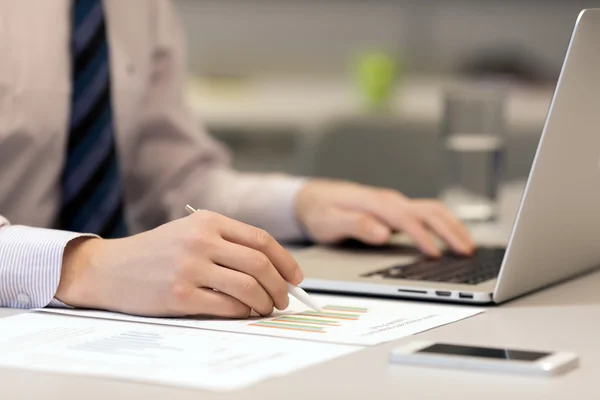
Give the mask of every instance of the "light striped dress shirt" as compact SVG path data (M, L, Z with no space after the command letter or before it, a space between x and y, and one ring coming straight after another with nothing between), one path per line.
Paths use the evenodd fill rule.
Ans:
M304 181L280 174L241 174L230 169L228 152L204 131L186 103L184 88L186 72L185 41L172 4L167 0L104 0L111 53L111 79L113 91L115 125L124 185L128 227L132 233L148 230L171 220L185 216L184 204L214 211L265 229L280 240L301 238L302 233L294 214L295 198ZM71 91L70 62L71 0L0 0L0 198L0 307L30 308L62 305L54 299L60 276L64 247L79 234L54 230L60 204L60 176L64 164Z
M54 298L60 277L64 250L69 241L82 235L76 233L23 226L9 226L7 220L0 215L0 306L14 308L35 308L47 306L64 307L65 304Z

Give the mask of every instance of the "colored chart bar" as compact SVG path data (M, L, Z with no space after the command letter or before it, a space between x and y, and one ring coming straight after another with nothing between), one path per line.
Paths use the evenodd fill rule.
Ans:
M323 320L293 316L280 316L272 321L281 321L288 322L303 323L316 325L335 326L339 326L340 324L334 321Z
M294 324L286 323L271 321L260 321L260 322L249 324L251 326L256 326L266 328L272 328L298 331L320 333L325 333L324 327L310 326L298 324Z
M352 312L365 313L369 310L367 308L353 307L343 306L331 305L327 305L323 307L321 309L335 311Z
M350 320L358 320L361 314L343 313L338 313L328 312L330 313L320 312L306 311L295 315L301 315L303 316L316 317L333 319Z

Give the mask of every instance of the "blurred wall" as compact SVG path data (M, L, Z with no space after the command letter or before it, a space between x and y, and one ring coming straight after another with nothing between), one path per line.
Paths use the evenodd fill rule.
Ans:
M175 0L190 38L191 64L193 71L203 73L240 74L254 74L267 72L288 73L339 73L345 70L349 57L358 50L371 47L383 48L402 56L412 69L426 72L449 71L475 50L492 45L518 46L527 55L539 60L553 74L558 73L575 19L582 8L600 6L600 1L580 0L300 0Z
M406 62L411 72L442 74L453 73L469 58L481 50L492 50L491 56L506 56L495 60L498 65L507 60L515 64L510 51L517 51L529 66L546 77L546 87L554 86L576 18L581 9L600 6L600 1L580 0L175 0L189 38L191 71L200 75L323 74L340 74L345 72L353 54L363 49L375 48L389 51ZM441 180L439 158L435 145L438 132L437 126L384 127L354 123L323 135L328 141L312 146L298 146L294 131L270 136L248 135L246 131L222 131L208 127L234 150L236 167L243 170L283 170L288 172L350 179L399 189L411 196L432 196L437 191ZM507 144L508 152L505 180L520 180L528 174L543 122L542 118L527 132L511 132ZM528 105L528 99L523 99L521 104ZM497 50L509 48L508 53Z

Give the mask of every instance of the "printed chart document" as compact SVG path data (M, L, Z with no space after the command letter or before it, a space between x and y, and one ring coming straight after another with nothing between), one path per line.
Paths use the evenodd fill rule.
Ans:
M360 350L360 347L211 331L105 320L34 313L0 319L0 366L13 368L106 377L119 379L221 391L239 389L267 378L284 374Z
M100 311L63 309L40 309L39 311L74 315L97 318L119 320L188 327L221 331L300 339L324 342L355 345L374 345L414 334L463 319L481 313L482 309L460 306L433 305L387 300L364 299L327 295L311 295L321 306L322 312L312 311L294 298L290 298L290 306L287 310L275 313L269 318L252 318L248 320L231 320L196 317L190 318L147 318Z

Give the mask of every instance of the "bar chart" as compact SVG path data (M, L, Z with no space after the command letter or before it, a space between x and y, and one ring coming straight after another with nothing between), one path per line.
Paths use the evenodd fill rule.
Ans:
M285 315L274 318L251 323L248 325L269 329L277 329L326 334L332 328L339 327L349 321L357 321L368 312L368 308L353 307L334 305L327 305L322 308L323 312L305 311L289 315Z

